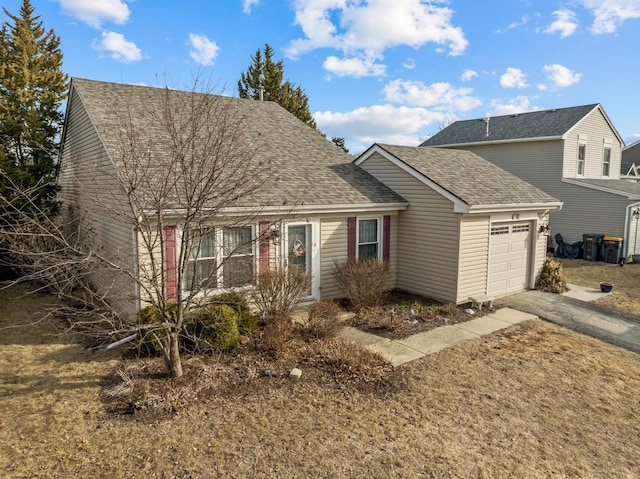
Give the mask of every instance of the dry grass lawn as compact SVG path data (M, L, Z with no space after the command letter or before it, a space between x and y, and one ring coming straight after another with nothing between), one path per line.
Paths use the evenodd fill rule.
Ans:
M640 315L640 264L628 264L623 267L613 264L601 262L586 262L582 260L566 260L561 260L567 277L567 282L598 289L600 282L608 282L614 284L613 293L595 302L604 306L634 315Z
M207 478L318 478L372 477L429 478L640 478L640 363L638 355L541 321L530 321L482 339L467 342L397 369L404 385L396 391L368 392L349 387L330 387L304 380L261 378L261 386L207 396L169 418L144 422L136 415L110 415L101 401L104 381L120 363L116 356L98 356L57 337L55 329L45 325L0 330L0 477ZM47 298L15 299L15 291L0 293L0 328L32 321ZM194 368L215 368L216 358L198 364Z

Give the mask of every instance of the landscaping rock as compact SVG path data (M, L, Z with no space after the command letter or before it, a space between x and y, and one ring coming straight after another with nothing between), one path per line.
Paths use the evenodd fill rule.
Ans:
M290 372L289 374L289 378L292 379L298 379L301 377L302 373L302 371L301 370L297 368L293 368Z

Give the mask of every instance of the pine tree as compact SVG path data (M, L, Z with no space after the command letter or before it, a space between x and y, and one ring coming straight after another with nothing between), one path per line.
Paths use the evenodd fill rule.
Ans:
M23 191L38 186L36 205L48 213L55 213L56 207L55 197L56 193L57 157L63 115L60 108L66 96L67 77L62 71L62 56L59 37L51 29L46 33L39 16L34 16L34 9L29 0L23 0L19 17L2 8L11 21L3 23L0 32L0 167ZM0 185L0 201L15 201L4 185Z
M308 125L315 129L316 124L309 110L308 97L303 89L288 80L284 81L284 63L282 59L278 61L274 61L274 49L265 43L264 54L259 48L251 58L252 62L246 72L242 72L238 85L238 93L241 98L260 99L261 91L264 101L275 101Z

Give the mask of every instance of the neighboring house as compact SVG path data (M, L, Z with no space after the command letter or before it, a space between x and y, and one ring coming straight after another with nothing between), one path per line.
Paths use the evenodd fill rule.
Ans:
M210 286L211 291L248 284L255 273L277 265L298 264L313 276L308 300L342 297L343 293L333 275L334 262L371 257L389 261L391 273L389 286L455 303L466 303L471 295L498 295L533 287L546 251L548 214L559 209L561 202L472 153L413 147L372 146L356 160L275 103L214 96L225 109L224 116L241 118L231 131L219 131L234 138L228 154L244 148L273 169L264 186L248 197L240 197L229 207L217 213L212 235L191 259L189 277L226 259ZM79 241L97 250L127 272L114 279L113 271L93 272L93 284L128 314L134 314L154 292L138 288L130 276L156 278L168 297L188 290L171 275L181 249L184 173L168 151L173 138L160 126L163 100L177 100L169 114L177 124L189 129L190 122L181 123L182 111L197 94L180 91L93 81L74 78L71 83L62 141L60 182L64 213ZM154 199L163 177L175 179L175 190L142 208L163 211L161 226L143 226L140 216L127 205L128 195ZM250 210L252 219L241 224L235 215ZM226 249L220 245L241 245L252 238L251 246ZM164 276L153 269L159 264L155 257L165 263ZM134 189L121 180L124 173L135 182ZM188 147L199 149L196 141Z
M461 303L473 296L497 296L533 287L546 255L548 215L563 206L557 199L476 155L466 151L374 144L356 159L355 163L408 200L410 205L399 216L397 258L397 284L400 289L425 295L444 301ZM471 171L473 175L461 174Z
M239 198L234 212L247 208L255 218L248 224L238 224L235 219L231 228L222 223L219 234L226 236L213 238L209 244L229 244L244 238L261 238L242 251L243 257L223 264L219 286L244 273L233 270L238 265L249 265L252 273L289 260L294 246L303 254L296 256L296 263L303 265L312 276L310 299L336 298L343 295L331 273L334 262L365 255L390 260L392 275L391 287L396 287L396 273L398 213L407 207L405 199L352 163L353 158L276 103L226 97L218 97L228 111L223 114L243 119L232 133L238 149L249 143L259 158L271 162L273 176L252 198ZM154 147L171 141L158 125L161 106L166 94L184 99L193 93L73 78L71 83L62 142L60 179L63 199L69 219L81 223L91 218L90 231L81 231L84 240L89 233L94 247L132 274L151 267L135 221L127 207L126 192L118 178L119 169L131 164L119 135L131 125L137 125L138 142L148 144L157 166L169 175L173 168L163 156L163 149ZM125 275L115 281L111 273L93 279L97 287L105 291L128 313L134 313L146 298ZM169 273L178 253L181 225L171 212L181 204L181 198L167 198L164 232L164 260ZM213 252L204 246L193 263L198 267L205 267L207 262L225 254L219 246ZM165 283L169 297L182 285L175 284L175 278L167 277ZM139 188L154 188L143 180ZM217 219L225 219L222 211Z
M636 182L640 181L640 140L626 146L622 151L622 164L620 172L620 178Z
M600 104L588 105L454 122L421 144L422 147L439 147L469 150L529 182L563 202L563 209L549 219L553 236L559 232L567 243L582 241L584 235L593 233L624 238L623 254L628 255L640 252L640 242L637 212L640 208L640 183L633 183L620 178L621 154L624 143ZM470 171L465 167L459 171Z

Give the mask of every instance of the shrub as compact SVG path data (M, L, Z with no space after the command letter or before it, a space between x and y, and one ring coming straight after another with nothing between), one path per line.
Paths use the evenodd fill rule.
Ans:
M374 308L382 305L388 293L388 282L389 266L388 262L382 262L375 259L367 260L349 260L343 263L334 262L333 272L337 281L343 290L353 310L357 312L367 308Z
M252 333L258 329L258 316L252 313L251 311L246 297L236 292L227 292L216 296L211 299L211 304L227 305L234 309L238 314L237 323L239 331L241 335L247 335Z
M220 349L225 351L229 351L235 348L240 342L240 334L238 326L238 314L236 310L227 304L210 304L197 312L195 316L194 321L189 328L190 337L194 344L195 350L211 350Z
M165 329L161 325L165 319L169 319L173 316L177 314L178 306L176 303L167 303L164 313L154 305L147 306L141 309L138 314L138 326L141 327L138 332L138 346L140 355L153 356L162 353L167 336Z
M544 262L542 270L536 283L536 288L542 291L554 293L563 293L569 290L566 284L566 276L561 262L553 257L552 255L547 255Z
M319 338L334 337L340 329L342 325L339 319L341 309L339 305L333 301L327 300L315 302L310 308L305 326L308 332L315 337Z
M262 318L268 323L280 318L289 318L292 312L308 294L311 283L311 276L302 269L294 268L275 268L260 272L257 279L257 286L255 290L255 300L256 306Z

